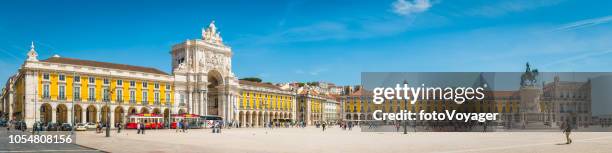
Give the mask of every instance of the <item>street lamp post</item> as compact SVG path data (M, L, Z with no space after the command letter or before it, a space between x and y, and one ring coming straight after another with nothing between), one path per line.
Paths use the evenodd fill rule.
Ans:
M106 105L108 109L106 112L106 137L110 137L110 110L111 112L110 105L110 101L111 97L109 96L112 96L116 88L112 88L114 89L110 89L107 93L107 95L105 95ZM109 81L112 85L112 81L109 80Z
M122 105L123 101L124 101L123 96L123 92L122 90L122 94L121 96L116 98L116 103L117 101L119 105L117 105L121 108L121 112L119 118L119 122L118 127L115 128L118 128L118 132L116 133L120 133L123 120L124 112ZM116 115L115 117L117 117ZM123 86L123 83L122 84Z
M37 97L39 96L35 95L34 98L34 107L36 107L32 110L34 110L34 121L35 121L32 127L32 134L34 134L37 129L35 128L37 128L36 124L37 126L37 111L40 111L37 109L41 109L37 106ZM35 93L37 93L40 91L36 90L39 88L35 88ZM44 98L44 96L46 95L42 94ZM21 122L19 125L21 126ZM27 125L26 126L27 128Z
M111 113L110 105L110 101L111 97L109 96L112 96L114 92L114 90L117 88L112 88L114 89L110 89L107 93L109 95L106 95L107 99L106 100L106 105L108 109L106 112L106 137L110 137L110 111Z
M71 111L71 115L72 123L71 134L74 134L75 128L76 127L75 120L75 111L74 106L76 105L74 105L76 98L73 96L79 96L78 98L80 98L80 96L81 95L73 95ZM76 77L76 73L73 73L73 79L74 81L74 77ZM73 81L73 86L74 86L74 82ZM80 92L78 93L80 94ZM80 78L79 79L80 81Z
M75 100L73 97L71 111L72 126L71 130L71 134L74 134L75 126L75 116L74 101Z
M106 137L110 137L110 110L111 112L110 107L110 96L113 95L115 89L112 89L108 91L108 95L106 95L106 108L108 108L108 110L106 112Z
M32 127L32 134L34 134L37 129L37 124L39 116L37 116L37 112L39 111L40 107L37 106L37 101L38 95L35 95L34 98L34 121L35 121ZM39 93L37 92L41 92L43 91L38 91L38 88L35 88L35 94ZM25 117L23 117L22 120L25 124ZM37 75L41 73L40 71L37 71ZM46 96L44 94L44 93L40 95ZM19 125L21 129L21 122ZM43 99L42 97L41 99ZM25 112L24 110L23 112ZM26 126L27 128L27 125Z
M403 126L403 131L404 129L403 133L406 134L407 134L407 121L404 120L403 123L404 123Z

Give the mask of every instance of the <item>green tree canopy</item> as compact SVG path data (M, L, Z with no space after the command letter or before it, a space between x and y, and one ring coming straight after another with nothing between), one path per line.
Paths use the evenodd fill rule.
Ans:
M262 81L262 79L255 77L244 77L246 78L242 78L239 80L244 80L248 81L257 82L261 83Z

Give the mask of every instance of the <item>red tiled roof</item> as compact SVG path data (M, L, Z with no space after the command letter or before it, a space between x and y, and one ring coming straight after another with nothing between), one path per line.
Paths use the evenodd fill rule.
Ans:
M518 91L493 91L489 94L494 94L492 95L496 98L501 97L518 97L519 95Z
M41 61L44 62L54 63L65 64L76 65L85 66L98 67L102 68L117 69L124 70L141 72L157 74L165 75L169 75L167 73L162 71L155 68L137 66L122 64L110 63L106 62L102 62L87 60L76 59L72 58L56 57L52 57Z
M349 96L372 96L372 93L367 91L364 91L363 88L359 88L358 90L354 92L349 94Z
M262 83L249 81L245 80L239 80L239 84L243 84L246 85L262 87L274 89L279 90L281 90L281 88L275 85L270 84L266 83Z

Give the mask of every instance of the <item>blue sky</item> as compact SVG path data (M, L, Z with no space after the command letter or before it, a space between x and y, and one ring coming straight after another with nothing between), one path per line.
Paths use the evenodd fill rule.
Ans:
M526 61L542 71L580 72L585 71L612 72L612 10L610 1L580 1L560 0L526 1L510 0L501 1L415 0L353 0L333 1L329 0L261 1L94 1L25 1L3 1L0 9L0 84L4 84L9 75L13 74L23 62L32 40L36 43L40 59L45 59L55 54L68 57L153 67L170 72L170 47L187 39L200 38L200 29L215 20L225 42L233 48L233 71L240 77L259 76L265 81L277 82L322 80L343 85L360 83L360 72L366 71L385 72L436 72L443 71L478 72L482 71L493 72L522 71Z

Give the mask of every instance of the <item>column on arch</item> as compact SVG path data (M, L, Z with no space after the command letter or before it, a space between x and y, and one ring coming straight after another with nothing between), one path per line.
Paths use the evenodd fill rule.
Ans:
M249 126L252 126L253 120L253 112L249 112L249 116L248 114L249 117L248 122Z
M240 117L240 127L244 127L246 122L246 112L242 112L241 114L243 115L239 115Z
M57 118L57 112L56 108L57 110L57 105L53 105L52 103L51 108L51 110L52 114L51 112L52 123L57 123L56 116Z
M74 107L72 105L68 105L67 108L69 108L65 111L67 111L67 123L69 123L73 125L74 126L73 122L74 123L72 119L74 114Z
M115 119L115 113L114 115L115 111L114 112L115 108L116 107L118 106L112 107L109 106L109 108L108 115L110 116L109 120L110 118L110 125L108 125L112 128L114 128L115 122L114 117Z

